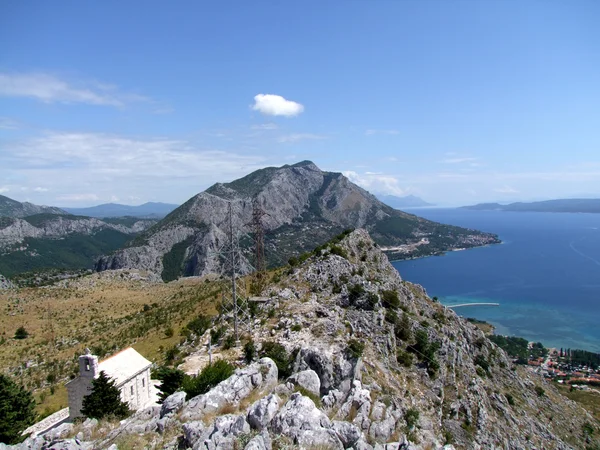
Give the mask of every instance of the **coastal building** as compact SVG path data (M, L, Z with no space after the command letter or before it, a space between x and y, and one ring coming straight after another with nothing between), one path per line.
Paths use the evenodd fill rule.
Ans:
M129 404L131 410L139 410L154 403L153 393L150 381L150 370L152 363L146 359L131 347L129 347L98 363L98 357L92 354L87 348L84 355L79 356L79 376L66 384L68 395L69 421L81 416L81 411L83 400L92 390L92 381L103 372L114 381L121 393L121 400Z

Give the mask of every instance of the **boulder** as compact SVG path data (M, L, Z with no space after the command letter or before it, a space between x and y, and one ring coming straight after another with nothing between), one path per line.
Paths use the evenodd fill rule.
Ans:
M254 429L261 430L269 424L279 409L280 398L275 394L271 394L257 401L250 406L247 413L247 420L250 426Z
M196 442L200 439L205 430L204 424L200 421L194 421L183 424L183 429L184 439L188 446L193 447Z
M76 439L63 439L65 440L50 441L42 447L42 450L85 450L92 449L92 443L88 442L83 442Z
M160 417L161 419L167 415L175 412L179 410L184 405L187 393L180 391L172 394L165 399L162 404L160 412Z
M294 393L282 408L275 416L271 422L271 428L274 433L284 435L296 439L310 431L325 431L331 428L331 422L327 416L317 408L311 399L299 393ZM334 432L334 440L322 433L313 433L309 439L324 439L328 443L337 439ZM329 437L331 433L326 433Z
M241 400L249 396L252 391L256 389L262 389L270 386L274 386L277 382L278 370L274 362L269 358L263 358L256 362L242 369L237 369L233 375L216 386L205 394L200 395L193 398L186 403L181 412L181 418L185 421L201 419L205 414L218 412L225 406L238 406Z
M316 395L320 397L320 393L321 383L319 377L315 371L309 369L294 374L288 378L288 382L294 385L299 386Z
M329 450L344 450L344 447L334 431L331 429L320 428L315 430L303 430L298 433L295 440L296 444L302 448L326 448Z
M352 447L358 442L362 435L362 432L354 425L348 422L342 421L333 421L332 428L343 445L345 449L346 448Z

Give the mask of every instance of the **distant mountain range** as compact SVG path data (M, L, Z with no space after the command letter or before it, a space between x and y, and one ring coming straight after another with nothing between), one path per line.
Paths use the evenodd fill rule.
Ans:
M98 218L113 217L122 217L127 216L131 217L152 218L162 218L178 207L180 205L155 202L148 202L138 206L134 206L112 203L103 204L91 207L83 208L61 208L65 211L72 214Z
M231 208L235 229L252 235L251 223L257 212L252 205L257 205L266 213L262 218L265 234L265 252L268 263L272 266L286 264L289 258L313 249L347 228L366 228L379 245L396 249L395 259L436 254L456 248L465 248L499 242L495 235L437 223L394 209L350 181L340 173L324 172L308 160L296 164L261 169L230 183L218 183L193 197L162 220L141 234L124 248L99 260L96 266L98 271L125 268L135 268L149 271L161 276L166 281L182 276L201 275L218 270L220 249L227 240L229 226L228 209ZM245 238L240 241L245 256L239 262L240 271L248 271L252 260L251 239Z
M44 213L47 214L65 214L65 211L56 207L40 206L27 202L19 202L0 194L0 217L8 217L19 218L31 215Z
M490 210L532 212L551 212L574 213L600 213L600 199L560 199L554 200L531 202L519 202L503 205L496 203L485 203L462 207L463 209L478 210Z
M384 203L396 209L408 208L413 207L417 207L434 206L433 204L429 203L418 197L413 195L403 196L402 197L391 195L378 195L377 198Z

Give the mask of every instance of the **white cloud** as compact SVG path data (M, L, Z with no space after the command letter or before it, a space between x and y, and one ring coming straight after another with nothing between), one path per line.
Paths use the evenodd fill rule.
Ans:
M13 97L24 97L31 98L48 103L80 103L96 105L121 107L128 103L138 101L149 101L149 99L136 94L123 93L114 86L92 82L85 82L71 83L46 73L0 73L0 96Z
M497 188L494 189L494 192L505 194L517 194L520 192L519 191L512 187L507 185L504 185L504 186Z
M48 188L40 187L35 187L33 190L36 192L47 192L49 189Z
M369 136L372 135L378 134L389 135L395 135L399 134L399 131L397 130L374 129L373 129L369 129L365 131L365 135Z
M369 191L379 194L388 194L400 196L407 195L410 191L410 189L404 189L400 187L398 179L392 176L379 173L367 172L363 174L359 174L354 171L342 171L343 175L347 177L351 181Z
M265 123L263 124L256 124L251 126L251 129L256 130L273 130L278 129L278 126L274 123Z
M89 193L84 194L69 194L63 195L56 197L57 200L62 201L77 202L98 201L99 197L95 194Z
M12 178L19 179L19 184L34 189L42 179L52 196L38 193L44 202L51 203L60 200L66 202L108 202L114 196L131 200L181 202L201 191L213 183L232 180L266 165L267 159L262 156L202 148L189 141L164 139L137 139L128 137L95 133L64 133L50 132L38 137L7 143L0 143L0 180Z
M2 194L10 191L10 188L6 187L7 186L4 186L0 187L0 194Z
M278 137L277 141L281 143L291 143L300 141L305 140L320 140L327 139L327 136L315 134L305 133L295 133L293 134L286 135Z
M281 96L270 94L259 94L254 97L255 102L252 109L266 115L279 116L293 117L298 115L304 111L304 106L294 101L288 100Z

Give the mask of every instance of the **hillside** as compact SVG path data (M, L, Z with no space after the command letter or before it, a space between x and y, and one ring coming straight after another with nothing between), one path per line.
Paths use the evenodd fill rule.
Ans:
M436 254L456 248L465 248L499 242L495 235L436 223L392 208L386 205L339 173L324 172L311 162L305 161L297 164L261 169L230 183L218 183L192 198L130 243L128 247L100 259L95 266L97 270L132 268L148 270L160 275L167 281L181 276L200 275L218 270L218 255L227 238L229 228L228 209L231 204L234 228L243 236L240 243L249 258L239 263L248 270L251 263L251 223L253 215L253 204L258 204L265 214L261 220L265 230L265 252L269 266L283 265L289 258L310 250L345 229L366 227L378 244L387 248L397 258L406 258Z
M378 195L377 198L384 203L396 209L408 208L413 207L419 207L432 206L434 205L425 201L419 197L413 195L403 196L402 197L391 195Z
M180 205L155 202L148 202L141 205L135 206L112 203L103 204L91 207L83 208L73 208L67 207L62 209L71 214L80 215L98 218L119 217L129 216L134 217L157 219L162 218L178 207Z
M165 351L165 362L177 364L194 373L206 364L206 342L210 333L224 326L212 357L231 361L240 367L232 376L204 394L188 399L179 394L166 400L166 406L146 408L125 421L62 427L61 432L49 437L48 448L107 448L114 444L119 448L233 448L258 449L274 448L369 449L402 448L413 449L596 449L599 424L588 412L560 394L552 384L521 366L514 366L506 354L473 325L430 299L421 287L404 281L364 230L358 230L314 252L304 263L271 273L271 282L262 294L271 300L245 310L253 319L241 322L242 345L251 341L258 351L249 365L240 347L226 347L232 332L231 314L221 315L195 335L190 325L181 329L177 351ZM145 309L128 316L129 328L137 332L123 335L120 347L128 346L137 335L142 339L152 327L140 329L131 326L136 317L143 318L150 312ZM70 285L69 289L89 291L83 298L92 297L95 283L120 271L93 275ZM190 289L182 282L146 286L149 290L180 290L185 299ZM65 342L68 355L83 348L85 340L95 338L91 329L82 342ZM211 280L195 285L204 290L204 299L211 299ZM18 449L37 448L43 438L27 441ZM25 372L26 379L44 366L32 364ZM173 295L172 301L178 302L180 295ZM143 294L134 297L142 302ZM23 306L33 308L27 301Z
M66 214L66 211L60 209L60 208L44 206L40 206L27 202L19 202L2 195L0 195L0 217L8 217L19 218L36 214Z
M551 212L574 213L600 213L600 199L561 199L559 200L553 200L533 202L526 203L522 202L512 203L507 205L503 205L496 203L486 203L463 207L464 209L479 210L496 210L522 212Z
M62 214L51 214L46 213L17 218L0 217L0 273L8 277L24 272L50 268L79 269L92 268L96 257L121 247L139 233L154 224L157 221L131 218L108 219L104 221L94 218Z

